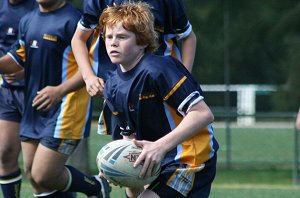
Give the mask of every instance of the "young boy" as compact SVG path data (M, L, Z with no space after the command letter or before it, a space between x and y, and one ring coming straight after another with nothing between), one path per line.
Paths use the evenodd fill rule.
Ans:
M126 196L131 197L189 197L194 198L209 197L211 187L216 171L216 153L219 146L214 136L211 124L214 118L212 113L204 101L201 88L181 62L170 56L158 56L153 54L158 45L156 41L157 37L154 29L153 17L148 4L140 2L136 3L128 3L105 8L100 18L100 26L103 33L106 49L112 63L117 64L117 68L107 80L104 89L104 95L106 102L124 137L135 138L134 143L143 149L134 166L144 164L139 176L144 177L150 176L155 167L161 165L161 174L145 191L143 187L134 189L126 188ZM119 134L112 133L113 139L119 138Z
M72 45L75 57L81 70L86 86L88 93L92 96L103 93L104 81L107 79L109 72L115 69L114 65L112 64L107 55L103 41L100 36L99 25L99 19L102 12L107 6L111 6L115 4L121 4L129 0L86 0L83 2L84 12L73 37L72 41ZM155 54L164 55L170 55L182 61L189 71L192 71L196 48L197 40L184 8L184 6L181 0L130 0L133 2L142 1L151 5L151 10L155 18L155 29L159 36L159 47ZM93 39L89 53L86 44L91 35ZM181 42L181 47L177 44Z

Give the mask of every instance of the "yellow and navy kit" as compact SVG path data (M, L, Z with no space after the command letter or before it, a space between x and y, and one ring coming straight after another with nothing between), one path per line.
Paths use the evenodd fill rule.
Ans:
M26 0L14 5L10 4L8 0L0 0L0 57L6 54L8 50L9 50L12 44L17 40L18 36L18 27L20 19L26 14L32 10L37 7L36 1L34 0ZM3 80L3 84L0 86L4 87L9 88L9 87L20 88L24 86L24 82L23 81L10 84L5 81L4 75L2 75Z
M192 30L192 27L187 17L181 0L137 0L142 2L144 1L152 6L152 12L154 16L155 20L155 29L159 35L159 41L160 47L155 53L159 55L170 55L180 60L181 60L181 56L180 51L177 44L177 41L184 38L190 34ZM91 46L90 55L93 68L99 77L106 79L109 72L115 69L115 66L111 63L106 51L104 43L100 36L99 38L100 32L97 28L100 16L102 12L107 6L111 6L114 4L120 4L124 2L124 0L84 0L84 12L83 16L78 24L80 28L84 30L91 29L95 29L93 38Z
M41 12L38 8L23 17L20 22L19 31L19 40L14 45L9 54L21 65L25 68L25 107L22 122L21 136L29 138L38 139L45 137L52 137L66 139L80 139L89 135L91 112L91 102L90 97L84 88L78 90L66 95L61 102L54 106L48 112L38 111L32 107L32 102L38 91L47 86L56 86L68 80L79 70L71 48L71 41L81 15L72 5L68 3L59 9L51 12Z
M124 73L119 67L106 82L104 91L106 103L119 126L123 130L130 130L136 133L136 139L142 140L155 141L173 130L181 121L191 107L195 104L204 99L201 88L188 71L179 61L170 56L159 56L151 54L146 54L136 66L131 70ZM167 184L175 189L178 184L180 175L191 175L191 186L193 182L192 173L198 172L203 168L203 164L214 157L217 151L219 146L214 136L212 125L208 125L194 136L178 145L176 148L167 153L162 163L162 174L167 175ZM114 140L120 138L118 134L112 134Z

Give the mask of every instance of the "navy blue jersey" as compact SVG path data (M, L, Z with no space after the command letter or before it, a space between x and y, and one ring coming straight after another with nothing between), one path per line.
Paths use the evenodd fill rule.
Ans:
M32 102L38 91L47 86L56 86L71 78L78 71L78 67L71 49L71 40L80 18L80 13L68 3L60 9L50 12L40 12L38 8L28 14L21 19L19 29L19 40L12 48L9 53L19 64L24 66L25 70L25 106L22 124L21 135L31 138L39 138L47 136L66 139L80 139L88 135L89 129L90 109L90 97L84 88L66 95L61 102L51 108L48 112L38 111L32 107Z
M170 132L178 125L189 110L193 105L203 100L202 91L198 84L193 78L187 69L177 60L170 56L158 56L150 54L146 54L138 64L130 71L123 73L119 67L106 82L104 92L107 105L114 116L113 117L121 128L135 132L137 139L142 140L155 141ZM218 148L218 144L214 137L212 126L209 125L194 136L188 140L184 141L173 150L168 153L162 165L171 163L184 164L197 169L203 163L213 157ZM114 139L118 138L119 134L112 134Z
M180 60L181 58L180 51L177 45L177 40L185 37L191 33L192 29L184 10L181 0L138 0L146 2L152 6L152 12L154 16L155 20L155 29L159 35L159 42L160 46L156 54L161 55L170 55ZM82 29L95 29L94 38L92 42L92 46L90 51L93 63L92 63L94 71L98 74L99 77L106 79L107 77L107 72L115 69L115 67L110 61L106 52L105 46L103 41L100 36L99 38L100 32L97 28L100 16L102 12L109 4L110 7L114 3L119 4L125 1L123 0L84 0L84 14L79 24Z
M18 36L18 27L20 19L26 14L35 8L37 5L35 0L24 0L21 2L17 4L13 5L9 3L9 0L0 0L0 57L6 54L12 44L17 40ZM23 81L10 84L5 81L4 75L1 76L4 80L2 86L7 88L12 87L23 87L24 83Z

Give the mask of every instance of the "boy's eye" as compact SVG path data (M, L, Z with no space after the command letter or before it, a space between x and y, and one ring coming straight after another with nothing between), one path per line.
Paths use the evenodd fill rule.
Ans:
M128 38L124 35L120 35L119 38L122 39Z

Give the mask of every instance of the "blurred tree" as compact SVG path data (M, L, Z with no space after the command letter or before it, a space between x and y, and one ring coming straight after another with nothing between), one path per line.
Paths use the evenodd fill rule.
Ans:
M273 110L280 110L293 111L298 108L300 99L300 92L298 91L300 86L299 51L299 40L300 2L292 0L280 1L276 1L268 0L264 1L256 0L248 1L228 0L229 15L230 63L230 82L233 84L274 84L283 87L273 96ZM202 84L209 84L224 83L224 69L223 57L224 43L223 4L225 1L219 0L215 1L203 0L185 0L185 5L198 40L195 64L193 73ZM283 101L283 97L289 99Z

